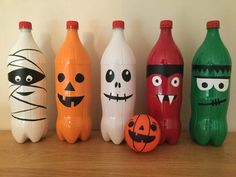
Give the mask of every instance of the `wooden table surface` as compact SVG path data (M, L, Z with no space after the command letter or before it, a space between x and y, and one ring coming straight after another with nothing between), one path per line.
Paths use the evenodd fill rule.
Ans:
M33 143L27 142L24 144L17 144L14 140L9 131L0 131L0 176L6 177L11 176L23 176L21 177L34 176L43 177L48 176L53 177L62 176L66 177L77 176L91 176L89 177L104 176L110 177L119 176L140 176L144 177L149 176L159 176L163 177L170 176L179 176L183 177L187 176L202 177L208 176L211 177L236 177L236 133L229 133L223 146L217 148L210 146L201 146L197 145L191 141L188 133L182 133L181 139L177 145L171 145L165 144L160 146L154 151L150 153L135 153L124 143L120 145L116 145L104 142L101 137L100 132L94 131L88 142L79 142L75 144L68 144L57 139L55 132L50 132L47 137L38 143Z

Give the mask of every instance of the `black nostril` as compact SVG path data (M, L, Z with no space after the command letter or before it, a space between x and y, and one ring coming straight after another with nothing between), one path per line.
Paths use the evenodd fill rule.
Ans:
M144 130L143 124L139 129L140 130Z
M121 85L119 82L119 87L120 89Z
M115 82L115 88L119 85L117 84L119 83Z
M71 91L75 91L74 87L72 86L71 82L69 82L65 89L66 90Z

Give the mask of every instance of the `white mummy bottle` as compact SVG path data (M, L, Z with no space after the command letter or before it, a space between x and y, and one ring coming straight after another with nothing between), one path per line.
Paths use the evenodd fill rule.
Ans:
M14 46L10 51L8 59L8 65L7 65L9 73L8 72L9 88L9 98L11 109L11 127L12 133L15 139L19 143L23 143L29 138L33 142L37 142L46 135L48 128L48 124L46 102L46 96L47 92L46 87L45 64L45 59L42 53L35 42L31 33L32 26L30 22L22 21L19 24L20 34L18 39Z
M133 116L136 96L136 75L135 68L136 66L134 54L128 45L125 40L124 33L124 21L116 20L118 21L113 21L113 33L112 38L109 44L105 50L101 62L101 93L102 111L103 113L101 123L101 130L103 138L106 142L112 140L114 144L119 144L123 141L124 137L124 131L125 125L129 119Z

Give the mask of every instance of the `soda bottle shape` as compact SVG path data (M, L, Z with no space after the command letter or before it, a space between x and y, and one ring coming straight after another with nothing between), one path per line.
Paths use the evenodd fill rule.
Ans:
M211 144L214 146L219 146L223 143L225 138L227 134L227 111L229 102L230 94L231 59L229 53L227 49L224 45L222 41L219 33L220 23L217 19L212 21L208 21L206 26L207 28L207 33L205 39L196 53L193 59L192 66L191 94L191 108L192 110L190 124L190 133L193 140L200 145L204 145Z
M9 92L9 98L11 110L11 131L15 140L19 143L24 143L28 138L33 142L38 142L41 138L45 137L48 129L48 123L47 110L46 99L47 95L46 84L45 63L46 61L41 51L37 45L34 40L31 32L32 26L31 22L25 21L20 21L19 24L20 34L17 41L9 53L7 68L8 68Z
M78 31L79 25L77 21L67 21L66 25L67 29L67 34L63 45L56 57L55 64L56 96L57 113L56 128L57 135L59 139L63 141L65 140L69 143L75 143L79 138L81 141L85 141L89 138L91 130L91 114L90 110L91 94L91 63L90 58L86 50L83 46L80 40L78 35Z
M161 32L158 40L151 52L148 58L147 64L146 83L147 88L146 93L147 103L147 113L152 116L157 120L160 125L161 131L161 135L160 144L166 142L170 144L177 144L180 134L181 126L180 119L180 115L182 99L183 73L183 64L184 66L183 58L180 51L176 45L173 39L171 30L172 28L172 20L164 20L160 22L160 26Z
M136 96L136 64L134 55L131 49L128 45L125 39L124 32L125 23L121 20L116 20L112 22L113 33L110 42L104 52L101 61L101 93L102 111L101 130L102 136L105 141L111 141L115 144L120 144L124 139L124 132L125 126L128 120L133 116Z

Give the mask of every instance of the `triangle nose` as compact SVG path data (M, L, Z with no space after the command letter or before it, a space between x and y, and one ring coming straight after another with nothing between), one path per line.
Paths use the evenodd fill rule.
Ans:
M74 87L72 86L71 82L69 82L65 89L66 90L71 91L75 91Z
M143 124L139 129L140 130L144 130Z

